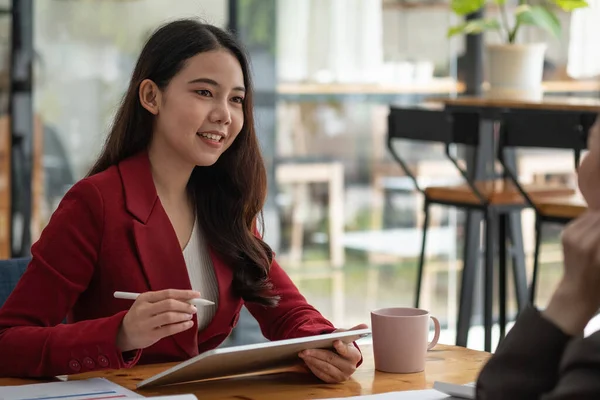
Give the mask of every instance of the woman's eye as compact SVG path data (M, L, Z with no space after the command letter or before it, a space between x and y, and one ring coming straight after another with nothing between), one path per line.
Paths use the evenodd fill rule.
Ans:
M232 101L236 103L243 104L244 100L244 98L242 97L237 96L237 97L232 98Z
M212 95L210 91L208 90L198 90L195 92L201 96L210 97Z

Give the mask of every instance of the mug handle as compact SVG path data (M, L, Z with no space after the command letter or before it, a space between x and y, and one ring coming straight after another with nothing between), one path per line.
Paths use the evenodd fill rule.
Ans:
M431 350L437 343L439 339L440 333L440 324L437 318L432 316L430 316L434 323L434 327L435 331L433 340L428 344L427 350Z

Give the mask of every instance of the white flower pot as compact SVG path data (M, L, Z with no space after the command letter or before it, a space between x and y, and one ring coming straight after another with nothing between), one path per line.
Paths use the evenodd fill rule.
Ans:
M543 96L542 78L543 74L544 57L547 46L541 43L539 44L513 44L491 45L487 46L488 54L487 63L488 67L489 87L486 93L487 98L524 100L540 100Z

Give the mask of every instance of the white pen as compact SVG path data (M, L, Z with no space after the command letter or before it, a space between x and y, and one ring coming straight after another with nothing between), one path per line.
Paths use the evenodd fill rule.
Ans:
M124 292L118 291L114 291L114 298L121 299L132 300L136 300L140 293ZM195 298L188 301L188 303L192 304L196 306L208 306L216 304L209 300L199 298Z

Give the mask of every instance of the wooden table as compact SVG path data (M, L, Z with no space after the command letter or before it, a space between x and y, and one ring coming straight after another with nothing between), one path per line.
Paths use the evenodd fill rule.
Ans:
M458 82L451 77L441 78L436 77L429 81L421 83L329 83L299 82L282 82L277 85L277 95L285 96L311 95L315 96L324 95L400 95L405 94L438 95L443 93L454 94L463 94L465 90L464 82ZM545 93L589 93L600 91L600 81L596 80L581 81L577 80L564 80L560 81L546 81L542 84ZM483 88L489 87L489 83L484 83Z
M479 133L479 144L475 151L466 150L467 169L473 173L473 179L485 181L496 178L495 171L496 150L498 145L495 141L497 130L494 123L502 118L504 112L525 112L529 111L555 113L571 118L575 115L586 134L600 110L600 98L558 97L547 96L538 101L528 100L506 100L472 96L463 96L456 98L432 98L419 107L431 110L444 110L449 113L462 112L477 112L482 118ZM479 263L480 226L481 216L468 212L466 224L465 243L466 250L461 285L457 324L456 345L466 346L471 322L476 281L476 270ZM517 303L521 310L527 303L528 297L527 281L520 212L515 212L502 217L509 233L513 249L513 264ZM505 162L516 170L516 158L514 150L509 150L505 152ZM491 328L485 327L485 350L491 349ZM542 148L548 132L538 128L537 130ZM391 113L402 112L403 106L391 108ZM484 307L484 314L493 312L488 307Z
M444 98L432 99L427 103L441 103L447 108L467 107L472 108L518 109L540 110L547 111L569 111L585 113L596 113L600 112L600 99L592 98L570 97L545 97L539 101L490 99L483 97L469 96L454 98Z
M149 388L138 392L144 396L154 396L172 394L195 393L199 399L236 399L241 400L278 399L293 400L344 397L405 390L414 390L430 388L435 380L459 384L463 384L475 381L479 371L490 355L486 353L453 346L439 345L429 352L425 372L413 374L389 374L375 371L371 346L362 346L364 362L350 381L334 385L322 383L312 375L305 372L299 367L272 374L241 377L200 382L167 387ZM174 364L159 364L136 367L128 370L104 371L73 376L69 379L82 379L94 377L102 377L133 390L136 383L164 370ZM41 382L22 379L0 378L0 386Z

